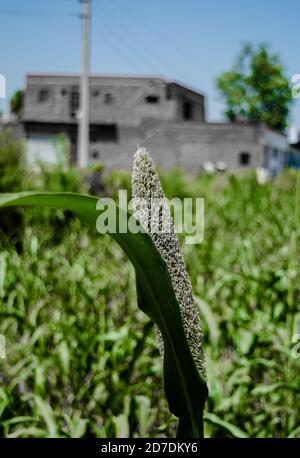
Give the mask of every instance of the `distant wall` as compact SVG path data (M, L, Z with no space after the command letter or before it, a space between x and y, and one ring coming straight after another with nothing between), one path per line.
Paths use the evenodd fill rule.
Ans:
M216 163L221 162L230 170L267 166L273 175L277 174L287 162L289 147L285 135L274 132L261 126L244 123L205 123L205 99L202 94L176 82L170 82L160 77L90 76L90 160L101 160L107 169L120 168L130 168L132 164L132 157L138 146L144 146L150 151L158 165L167 170L175 166L197 173L206 162ZM26 87L22 120L24 125L27 138L31 138L31 151L38 146L50 154L51 146L44 144L54 136L64 133L70 140L72 161L76 162L77 156L78 128L77 114L79 103L79 77L75 75L28 75Z
M204 107L204 96L178 84L168 82L161 78L131 77L103 77L91 76L90 81L90 118L92 123L114 123L120 126L137 126L145 119L151 119L163 121L177 121L184 120L184 115L191 113L195 121L204 121L205 116ZM78 76L38 75L28 75L25 89L23 120L27 122L42 122L69 123L75 120L79 102L79 80ZM188 105L192 105L190 111Z
M216 124L188 122L184 123L168 123L158 122L151 119L143 121L139 126L118 126L117 130L109 129L105 126L93 125L91 129L91 135L90 154L91 160L101 160L107 169L122 168L131 169L132 157L138 146L143 146L148 149L159 166L165 169L169 169L175 166L183 168L191 172L197 173L205 162L224 162L227 167L232 170L249 167L253 168L264 165L264 151L265 145L264 128L242 124ZM73 160L76 160L77 140L77 124L70 125L43 123L26 123L27 138L40 134L48 136L64 132L70 137L73 153ZM241 154L249 155L249 163L241 164Z
M234 170L259 167L263 166L267 167L272 175L276 175L286 165L298 166L300 162L300 151L288 145L286 136L261 126L255 126L244 123L198 123L194 122L178 123L162 122L152 119L146 119L137 126L119 126L94 124L90 125L90 160L101 160L107 170L114 169L131 169L133 155L139 145L147 148L158 165L166 170L175 166L185 169L192 173L198 173L206 161L214 163L223 162L229 170ZM18 122L0 123L0 130L10 128L15 139L27 138L29 156L33 157L38 151L46 160L49 153L49 160L53 161L55 157L53 151L54 140L64 134L69 140L72 160L76 162L78 132L77 123L68 124L60 123L42 123L31 122L25 123L24 127Z
M261 128L240 124L214 124L205 123L198 125L191 125L187 126L173 125L168 127L148 141L145 142L145 146L154 151L157 156L157 161L165 168L169 168L175 165L186 169L192 172L197 172L204 162L224 162L229 169L237 169L245 167L257 167L263 165L263 131ZM243 165L240 161L240 155L246 152L249 156L249 162ZM167 150L165 145L168 145Z
M147 129L145 125L137 133L136 129L126 128L120 128L120 143L116 145L99 143L91 147L99 151L100 157L107 168L130 168L132 163L132 156L138 146L145 146L152 155L158 165L165 169L169 169L175 166L183 168L191 172L197 173L205 162L224 162L228 168L232 170L249 167L253 168L263 166L264 160L264 130L259 127L254 127L247 125L215 124L201 123L203 124L187 123L183 126L178 124L165 124ZM241 153L248 153L250 158L248 164L241 164Z

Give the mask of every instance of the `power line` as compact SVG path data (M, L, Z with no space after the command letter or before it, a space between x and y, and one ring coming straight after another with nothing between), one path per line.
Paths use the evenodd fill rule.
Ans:
M93 26L93 27L97 27L99 32L103 31L111 43L117 51L119 56L128 64L127 58L135 67L138 72L145 71L148 73L152 71L149 61L145 59L143 55L139 53L139 50L134 47L127 44L124 37L120 38L112 32L112 28L106 18L102 20L101 24L95 24L95 20Z
M136 14L136 10L129 6L128 1L127 3L123 2L122 5L122 16L124 16L124 12L127 12L127 17L129 16L130 18L135 20L136 23L142 25L147 31L150 34L157 40L165 47L166 45L172 48L174 47L174 43L167 37L160 35L157 30L156 28L154 33L153 28L153 23L152 23L146 19L144 15L141 20L141 17ZM111 3L108 4L111 6Z
M139 33L122 20L124 18L124 10L125 4L122 5L122 19L121 19L119 10L112 12L111 8L117 6L109 3L109 5L102 1L101 8L104 6L105 11L105 15L101 16L107 18L111 15L111 22L113 23L117 22L119 24L117 30L122 32L122 29L127 38L132 42L134 46L140 50L140 48L136 46L137 43L143 46L143 57L146 53L148 63L149 65L149 59L156 67L158 65L165 72L169 73L171 69L173 74L176 78L183 79L182 75L169 59L165 57L168 53L166 52L163 58L157 55L157 53L153 52L153 47L146 38L143 33ZM146 30L151 32L154 37L160 42L160 47L163 44L164 49L168 44L166 40L160 37L155 33L151 31L152 26L145 26ZM130 16L134 16L134 14L130 14L130 10L129 12L126 4L127 12ZM174 44L171 46L174 47Z
M141 64L147 69L147 73L151 67L151 63L149 63L148 54L146 59L145 56L145 52L142 52L135 39L131 37L129 32L120 25L118 26L114 18L112 18L110 14L105 11L103 12L106 13L101 15L102 22L100 23L103 25L105 21L109 30L113 31L115 26L117 26L119 32L121 32L121 39L114 35L122 48L127 51L127 55L129 53ZM96 24L95 17L94 18L93 24Z
M128 25L123 23L111 10L108 10L107 6L102 3L101 7L104 12L102 16L106 21L110 22L112 28L114 27L122 34L124 38L123 43L127 41L131 50L135 52L141 62L144 62L148 68L150 68L157 65L162 66L162 62L150 53L151 51L143 49L142 51L140 45L142 37L135 37L131 29ZM152 63L148 61L152 61Z
M26 16L47 17L79 17L79 13L64 13L48 11L40 10L0 10L0 16Z
M93 22L92 27L94 31L99 32L99 36L101 36L101 40L106 42L113 50L119 57L125 65L129 65L137 72L141 72L139 65L134 61L135 57L129 52L128 48L125 49L120 46L119 40L112 34L110 32L110 28L106 29L103 22L100 24ZM124 55L127 54L127 57Z
M153 29L153 24L145 15L141 16L137 15L137 11L127 2L122 2L122 14L127 11L127 16L132 18L146 29L148 33L152 35L153 38L160 42L163 47L167 47L173 50L176 46L176 52L180 51L182 53L186 56L187 46L182 47L182 42L178 41L176 43L168 36L163 35L156 29L158 28Z

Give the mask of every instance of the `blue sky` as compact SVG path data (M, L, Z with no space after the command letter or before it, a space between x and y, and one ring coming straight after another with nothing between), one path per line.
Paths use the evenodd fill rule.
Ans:
M300 0L208 0L92 0L91 69L92 73L158 74L184 82L207 95L207 111L209 120L221 120L223 106L215 89L214 81L217 75L229 67L244 41L258 42L268 42L281 57L289 77L300 72L300 35L299 31L300 13ZM0 73L6 76L8 98L17 89L24 86L24 77L27 72L78 72L80 68L80 48L81 26L79 16L82 7L78 0L26 0L0 0ZM300 125L300 98L294 104L290 123ZM7 103L1 99L0 109L5 112ZM2 14L14 11L19 15ZM50 12L50 16L43 16L42 12Z

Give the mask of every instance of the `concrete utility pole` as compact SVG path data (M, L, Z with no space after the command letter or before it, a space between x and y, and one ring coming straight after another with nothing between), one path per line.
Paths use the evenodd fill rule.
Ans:
M90 58L89 53L90 29L90 0L81 0L83 4L82 23L82 69L80 85L80 99L79 114L78 137L78 155L77 160L79 169L87 167L89 159L89 124L90 120L89 81L89 62Z

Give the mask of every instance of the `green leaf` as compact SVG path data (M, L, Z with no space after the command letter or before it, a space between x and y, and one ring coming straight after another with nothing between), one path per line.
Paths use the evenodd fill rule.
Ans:
M45 430L32 426L27 428L21 427L15 430L13 433L7 434L7 438L12 438L10 439L19 438L45 438L46 434Z
M194 298L199 309L201 314L201 317L205 317L204 318L207 324L210 336L210 339L214 346L217 346L220 335L220 332L218 326L218 322L217 318L211 310L211 309L207 303L203 300L196 296L194 296Z
M249 437L246 432L245 432L238 427L234 425L233 424L223 420L217 415L212 413L206 413L204 417L204 420L208 422L219 426L228 431L233 437L238 438L247 438Z
M9 400L6 393L5 392L3 388L0 388L0 418L1 418L4 411L8 404L9 404Z
M269 385L257 385L251 392L252 395L259 396L259 395L263 396L271 393L271 394L276 392L278 389L286 387L286 384L283 382L279 382Z
M127 233L113 233L109 234L120 246L128 256L134 266L136 273L138 297L138 306L159 326L164 342L164 388L171 413L179 418L178 437L203 437L203 411L208 392L206 383L197 370L187 342L182 323L179 306L174 292L166 266L149 235L145 232L135 233ZM101 211L96 210L97 198L82 195L67 193L36 193L26 192L15 194L4 194L0 196L0 207L19 206L39 206L72 211L81 219L96 229L96 221ZM117 210L116 215L118 224L119 216L126 216L127 220L134 217L116 206Z
M69 429L69 436L72 438L79 438L84 437L84 435L86 431L88 423L88 419L84 419L76 417L72 418L71 418L66 415L64 415L66 421L67 421Z
M48 433L48 437L53 438L58 437L57 429L57 425L55 420L55 416L54 412L52 408L48 403L38 396L35 395L34 398L35 403L40 416L44 421L47 427Z
M296 428L289 433L288 438L299 438L300 436L300 426L297 426Z
M68 346L66 342L63 341L59 344L58 349L58 354L64 373L67 374L69 373L70 363L70 355Z
M148 428L148 426L150 426L152 418L151 417L151 401L148 397L144 396L136 396L135 399L137 406L137 420L139 429L139 433L140 437L146 437Z
M3 252L5 253L0 253L0 299L4 297L4 286L6 270L7 263L6 259L7 257L7 253Z

